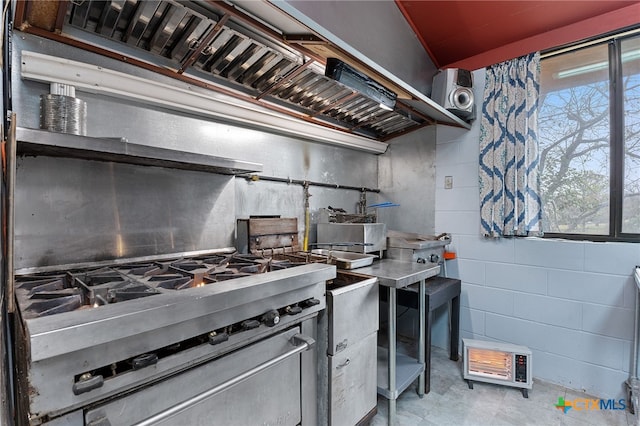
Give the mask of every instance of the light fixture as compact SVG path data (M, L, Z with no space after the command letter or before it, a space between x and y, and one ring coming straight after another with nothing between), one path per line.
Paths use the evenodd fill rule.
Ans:
M566 70L560 71L554 75L559 79L566 78L579 75L602 70L607 69L609 65L609 61L603 61L595 63L584 65ZM634 60L640 59L640 50L634 50L622 53L621 58L623 63L628 62Z
M328 58L326 62L325 75L360 93L378 103L381 109L392 111L395 106L397 95L372 79L336 58Z
M94 65L28 51L22 51L21 70L21 78L48 83L61 83L75 86L76 90L127 99L212 118L220 119L252 128L323 143L341 146L377 154L385 153L388 144L356 135L350 134L297 119L212 90L209 91L177 81L171 85L136 76Z
M567 78L592 72L604 70L608 67L608 62L605 61L601 62L595 63L573 68L567 70L559 71L556 75L557 79Z

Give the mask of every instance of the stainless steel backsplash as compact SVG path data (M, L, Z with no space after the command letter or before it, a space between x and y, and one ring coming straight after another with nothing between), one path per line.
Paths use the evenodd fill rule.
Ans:
M16 267L42 266L189 251L229 246L233 236L234 216L228 213L233 212L234 200L233 177L225 175L75 159L47 157L25 157L20 159L17 167L15 251Z
M38 156L19 158L16 187L15 268L21 268L170 253L233 246L236 219L256 215L278 215L297 218L300 232L304 230L304 202L302 186L262 181L255 182L237 177L197 172L75 159ZM376 188L379 157L364 152L294 139L280 135L203 119L199 117L78 91L75 95L87 102L87 136L124 138L133 143L263 163L263 175L359 187ZM23 49L85 62L171 84L181 83L118 61L30 35L20 34L14 41L13 103L20 127L39 128L39 96L49 91L49 85L22 80L19 75L20 53ZM310 187L312 216L311 241L315 241L315 211L329 205L355 212L360 192L317 187ZM368 194L371 203L377 200L376 194Z

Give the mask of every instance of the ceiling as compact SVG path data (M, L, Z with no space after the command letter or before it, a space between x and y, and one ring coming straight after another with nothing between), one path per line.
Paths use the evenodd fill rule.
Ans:
M515 1L463 1L453 0L437 1L395 0L398 6L430 56L437 68L459 67L473 70L535 51L546 49L640 23L640 1Z

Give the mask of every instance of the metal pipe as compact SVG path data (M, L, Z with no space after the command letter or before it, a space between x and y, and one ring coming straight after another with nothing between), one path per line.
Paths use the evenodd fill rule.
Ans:
M284 353L251 369L246 371L223 383L171 407L155 415L135 424L135 426L150 426L179 413L204 400L226 390L235 385L289 358L309 349L315 344L315 340L309 337L298 334L291 338L292 343L298 346Z
M11 313L15 312L14 281L14 229L15 211L14 207L15 191L16 169L16 114L12 112L11 117L9 131L6 148L7 186L7 199L6 244L6 268L7 274L6 278L7 288L7 311Z
M250 181L256 182L261 180L266 181L287 183L288 184L292 184L314 186L337 189L351 190L363 192L367 192L380 193L381 190L378 188L372 188L352 186L335 184L331 184L322 182L317 182L302 180L286 178L273 177L267 176L252 175L248 176L243 177Z
M305 223L303 243L303 250L308 251L310 223L310 205L309 200L310 196L309 189L309 183L307 182L303 185L304 191L304 203L305 219Z
M638 352L638 321L640 317L639 310L638 306L640 302L640 292L636 290L635 303L634 326L634 338L633 351L632 360L633 358L631 377L633 378L637 378L637 374Z
M640 381L637 376L638 368L638 345L640 338L639 334L640 330L638 322L640 318L640 266L636 266L634 272L634 277L636 285L636 290L634 314L634 327L632 355L632 363L630 375L626 382L628 389L628 393L631 413L636 415L638 419L637 424L640 426L640 416L638 416L638 405L640 389Z
M418 395L422 398L425 393L426 364L425 361L425 330L426 326L425 322L426 294L426 283L423 278L419 283L419 332L418 355L418 362L424 366L423 370L419 376Z
M397 396L396 373L396 310L397 306L396 293L396 289L392 287L389 287L388 304L388 337L389 345L388 360L388 378L389 390L391 394L391 398L388 399L388 426L395 426L396 414L396 400Z
M631 376L633 378L637 378L638 364L638 344L640 339L638 322L640 318L640 267L636 266L634 276L636 283L635 311L634 318L634 339L632 360L633 360Z

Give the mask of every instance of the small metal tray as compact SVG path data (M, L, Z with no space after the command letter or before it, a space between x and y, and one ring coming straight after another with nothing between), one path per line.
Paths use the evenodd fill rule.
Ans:
M330 263L335 264L338 269L354 269L371 265L376 257L375 255L371 255L353 252L341 251L325 249L313 249L310 253L329 257Z

